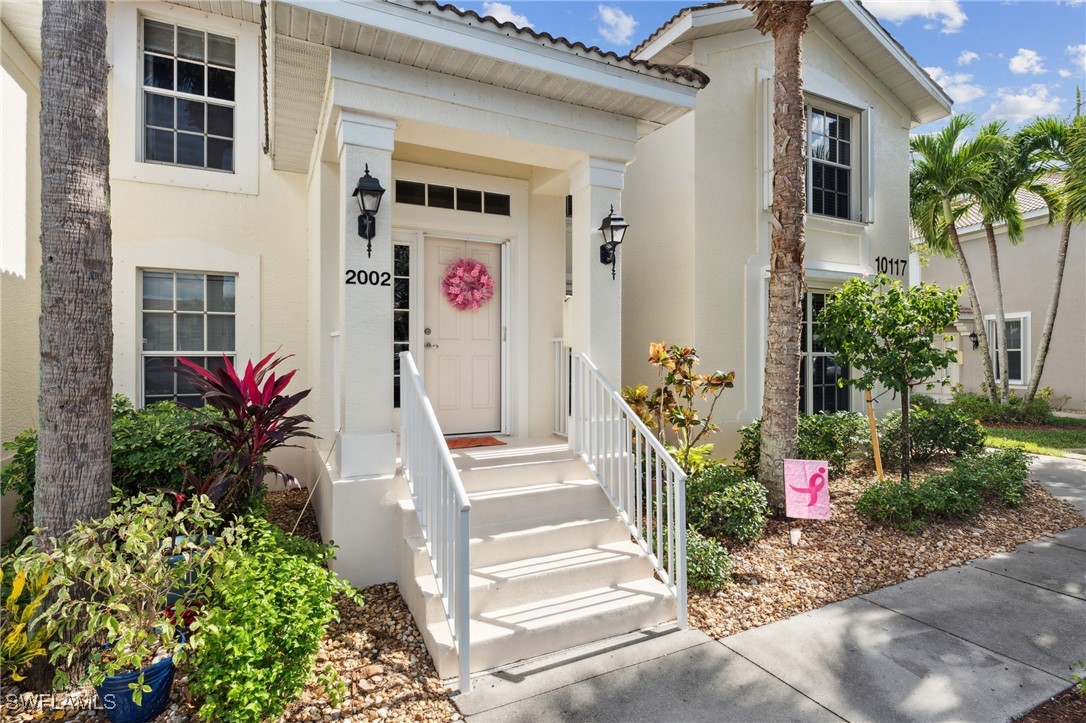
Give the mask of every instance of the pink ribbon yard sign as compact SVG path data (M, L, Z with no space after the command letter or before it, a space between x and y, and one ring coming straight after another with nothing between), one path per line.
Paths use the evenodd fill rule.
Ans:
M784 470L786 494L786 515L791 518L810 519L830 519L830 505L828 481L828 465L827 461L785 459Z

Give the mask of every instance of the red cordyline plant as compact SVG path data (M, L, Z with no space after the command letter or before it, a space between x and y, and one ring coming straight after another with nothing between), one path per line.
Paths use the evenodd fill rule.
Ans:
M289 484L294 481L293 476L267 462L267 454L276 448L294 446L289 440L303 437L316 438L305 426L313 421L308 415L290 415L290 411L311 392L307 389L287 396L283 393L295 374L296 369L278 377L273 370L290 356L275 358L274 351L255 364L250 360L240 375L224 354L222 365L213 370L208 370L185 358L179 358L180 365L173 370L186 378L201 395L206 405L220 411L223 419L193 426L223 440L227 449L215 452L212 465L217 471L206 479L200 479L185 469L186 481L192 492L209 496L224 516L234 516L246 510L262 487L266 475L271 474Z

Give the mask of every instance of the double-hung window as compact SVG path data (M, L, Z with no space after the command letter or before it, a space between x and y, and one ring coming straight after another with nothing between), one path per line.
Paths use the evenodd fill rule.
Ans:
M1010 384L1021 385L1025 384L1028 377L1027 367L1027 357L1024 351L1027 347L1029 330L1028 325L1028 316L1021 314L1005 314L1006 328L1006 341L1008 357L1008 378ZM997 380L1002 381L1003 371L1000 366L998 327L996 320L990 317L986 319L987 325L987 334Z
M235 38L145 18L142 22L142 45L143 161L230 172L234 171L235 115Z
M808 213L853 220L856 201L855 185L854 116L825 109L812 105L807 107L808 149Z
M225 356L234 362L236 351L236 299L237 277L232 275L173 271L145 270L142 274L142 395L144 404L172 399L190 406L200 405L200 395L183 378L172 371L179 357L184 357L208 369L216 368Z
M850 407L850 387L838 385L838 380L849 378L849 368L838 363L824 347L820 339L821 324L818 317L826 302L828 294L824 292L807 292L803 299L803 322L801 336L800 412L808 414L827 412L848 411Z

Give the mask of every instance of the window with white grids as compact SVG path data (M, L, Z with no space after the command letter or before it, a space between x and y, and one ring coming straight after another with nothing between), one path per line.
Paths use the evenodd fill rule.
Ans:
M808 146L808 211L814 214L852 220L854 203L853 182L854 177L853 128L854 124L852 116L810 106L807 108Z
M206 169L234 173L235 120L236 46L234 38L201 30L144 18L142 24L142 105L143 161Z
M142 275L142 365L142 396L144 405L166 400L175 400L190 406L201 404L199 395L183 378L172 371L179 357L184 357L206 368L215 368L222 363L224 355L233 363L236 352L236 299L237 277L232 275L173 271L143 270Z

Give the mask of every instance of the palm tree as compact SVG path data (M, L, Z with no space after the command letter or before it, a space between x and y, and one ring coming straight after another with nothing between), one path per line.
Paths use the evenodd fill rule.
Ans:
M34 522L55 536L69 530L75 521L101 516L109 511L112 361L110 188L107 115L106 4L103 0L47 0L43 3L41 34L42 51L40 136L42 180L41 199L42 291L40 325L41 363Z
M996 225L1003 224L1009 241L1013 246L1023 242L1023 222L1017 195L1019 190L1028 190L1037 193L1043 190L1039 183L1041 172L1036 163L1031 162L1029 150L1018 138L1011 138L1006 134L1005 123L1001 121L982 127L981 134L996 138L999 144L992 158L992 164L978 200L987 239L992 272L1000 375L1000 401L1007 404L1009 398L1009 358L1006 339L1006 321L995 229Z
M812 0L747 0L742 4L754 14L756 28L763 34L771 34L774 40L774 85L773 190L769 301L762 413L761 456L758 479L766 487L771 508L783 516L785 508L783 459L797 456L800 354L804 271L806 192L806 148L802 66L802 39L808 25Z
M1023 142L1043 169L1057 173L1062 177L1060 182L1043 184L1038 192L1048 205L1050 223L1062 219L1062 230L1056 258L1056 272L1036 360L1033 367L1025 396L1026 401L1032 401L1037 391L1052 338L1052 333L1058 309L1072 224L1086 219L1086 116L1077 115L1070 121L1057 118L1040 118L1020 131Z
M930 248L946 255L954 255L958 261L973 310L974 326L981 347L987 351L981 355L985 376L985 390L992 402L998 402L994 374L982 312L972 275L958 236L956 223L964 209L981 198L994 155L1002 142L991 135L981 134L970 140L961 140L962 133L972 126L974 118L971 114L953 116L947 125L937 134L914 136L909 142L913 158L910 174L910 214L913 222Z

